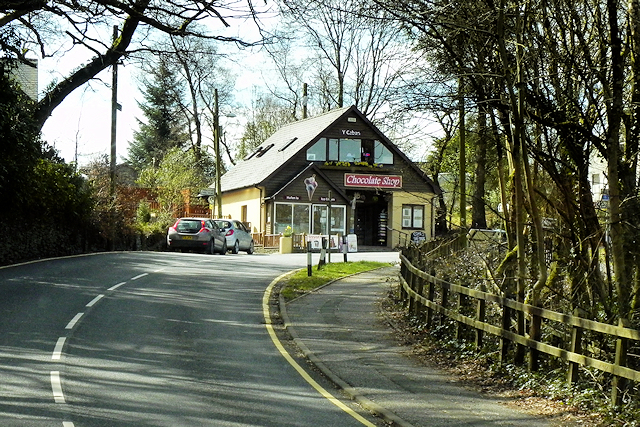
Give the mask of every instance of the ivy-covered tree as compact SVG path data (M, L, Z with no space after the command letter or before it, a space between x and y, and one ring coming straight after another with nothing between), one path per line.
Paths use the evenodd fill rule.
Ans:
M33 102L10 77L10 62L0 62L0 159L0 196L3 201L0 211L0 217L15 211L16 207L23 206L29 197L30 177L29 171L34 168L40 153L39 133L30 116L33 106Z
M167 57L161 55L159 63L144 70L148 78L144 78L143 84L144 102L138 103L143 113L145 120L138 119L139 130L135 131L128 149L128 161L136 170L141 171L149 166L156 167L160 164L166 153L174 147L183 147L189 140L186 121L181 109L184 104L184 85L176 71L169 62Z

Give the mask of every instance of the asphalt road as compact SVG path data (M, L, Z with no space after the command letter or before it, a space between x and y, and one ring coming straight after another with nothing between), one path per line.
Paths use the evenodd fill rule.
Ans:
M323 397L304 380L276 349L265 327L262 299L268 285L279 273L306 266L306 255L211 255L172 253L133 252L100 254L36 262L0 269L0 426L49 426L64 427L111 426L363 426L362 422ZM389 260L394 254L351 254L349 260L361 259ZM344 403L373 424L380 423L345 399ZM343 257L333 254L333 261L338 263Z

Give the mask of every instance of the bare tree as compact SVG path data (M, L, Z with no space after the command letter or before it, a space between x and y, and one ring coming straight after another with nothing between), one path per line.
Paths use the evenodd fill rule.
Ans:
M12 34L12 37L0 38L2 50L24 60L24 52L30 50L38 51L44 57L57 53L62 54L80 46L94 55L88 63L82 64L64 79L50 87L39 102L34 114L40 128L59 104L73 91L95 77L101 71L144 48L144 41L153 30L179 37L191 36L224 42L230 42L246 45L250 44L241 39L205 32L205 26L194 26L198 22L211 22L210 28L228 26L228 16L238 17L243 14L248 17L256 13L251 0L247 0L244 10L239 10L238 5L223 1L191 0L137 0L130 2L116 2L108 0L93 1L85 5L62 0L48 1L4 2L0 24L4 34ZM114 41L111 37L113 25L119 27L118 36Z

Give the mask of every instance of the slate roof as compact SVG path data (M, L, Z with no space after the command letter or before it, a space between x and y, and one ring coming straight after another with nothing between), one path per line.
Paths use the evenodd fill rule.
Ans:
M307 145L314 141L330 126L354 107L346 107L328 112L321 115L291 123L282 127L269 138L261 144L258 150L272 146L263 154L259 153L238 163L221 177L221 184L222 192L251 187L258 185L275 172Z
M377 130L355 106L351 106L333 110L317 116L291 123L282 127L264 142L250 155L238 163L221 177L221 187L223 192L263 185L266 180L279 170L286 167L286 163L302 150L316 141L331 126L337 121L350 114L355 114L366 123L373 127L388 147L395 153L424 180L435 194L440 194L441 190L429 177L387 138ZM215 182L211 187L215 188Z

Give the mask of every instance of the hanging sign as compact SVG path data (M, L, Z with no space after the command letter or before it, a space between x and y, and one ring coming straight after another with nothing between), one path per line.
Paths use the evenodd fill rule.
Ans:
M402 177L394 175L376 175L358 174L346 173L344 176L344 185L347 187L358 187L381 188L402 188Z

